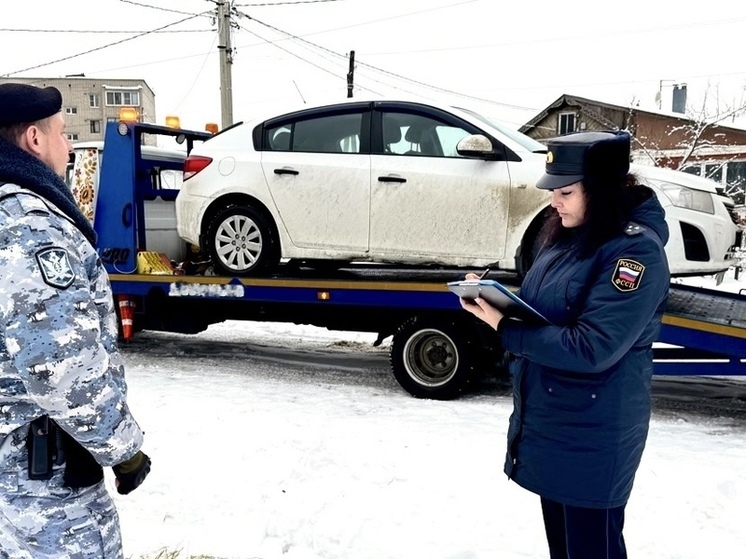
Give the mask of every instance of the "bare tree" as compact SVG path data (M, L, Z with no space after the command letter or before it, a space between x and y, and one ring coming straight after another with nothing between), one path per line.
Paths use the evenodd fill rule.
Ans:
M677 170L683 170L704 158L703 152L716 156L712 159L714 166L708 167L708 176L712 178L722 171L726 164L741 159L743 155L729 155L729 145L724 141L725 136L717 132L718 128L746 113L746 103L726 103L720 98L717 87L713 88L708 86L700 106L696 108L688 107L684 115L686 119L682 124L672 127L668 132L669 138L677 138L677 145L682 155L674 159ZM721 189L738 204L744 204L746 181L746 176L741 176L739 180L721 182ZM636 148L657 164L661 159L660 139L648 138L636 138ZM634 113L634 103L629 112Z

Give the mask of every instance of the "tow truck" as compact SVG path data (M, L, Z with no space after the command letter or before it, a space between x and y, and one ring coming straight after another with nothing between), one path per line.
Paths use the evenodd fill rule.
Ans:
M457 298L447 288L446 283L464 275L465 269L399 268L362 264L330 271L288 260L272 277L227 277L211 275L208 263L199 260L177 234L174 201L179 189L183 160L194 145L209 138L211 133L123 120L107 124L104 142L76 145L71 163L70 186L81 208L91 218L98 235L98 252L109 274L118 310L123 341L144 330L197 333L226 320L272 321L314 325L332 330L377 333L376 346L392 335L390 359L392 373L404 390L418 398L455 399L479 376L505 369L505 355L491 329L461 309ZM746 375L746 295L671 283L668 306L655 350L655 375ZM174 150L146 146L145 137L156 137L182 146ZM516 275L495 273L494 279L517 288L520 282Z

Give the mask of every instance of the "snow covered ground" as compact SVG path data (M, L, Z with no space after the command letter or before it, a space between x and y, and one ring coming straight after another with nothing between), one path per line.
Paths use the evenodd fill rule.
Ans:
M374 335L336 332L284 324L229 322L192 337L144 332L137 343L125 348L131 407L146 433L145 451L153 458L153 471L142 487L128 496L116 495L110 471L106 477L120 512L127 558L154 557L162 550L181 550L180 559L194 555L243 559L447 559L541 558L547 557L538 498L508 481L502 472L506 432L511 406L508 396L477 393L452 402L417 400L405 393L391 377L385 357L388 347L371 348ZM665 559L730 559L743 556L746 544L746 430L724 419L654 413L649 441L628 508L626 535L630 557ZM260 349L269 346L293 348L293 358L279 359ZM369 366L356 366L344 356L370 356ZM322 354L341 357L322 364L311 358ZM731 279L721 288L735 290L740 286Z

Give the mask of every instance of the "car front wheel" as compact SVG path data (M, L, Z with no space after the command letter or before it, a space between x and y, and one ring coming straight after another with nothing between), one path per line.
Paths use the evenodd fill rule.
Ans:
M231 205L217 214L210 223L206 236L206 245L216 273L231 276L241 276L252 274L268 273L276 267L279 261L279 248L274 234L266 219L260 212L249 206Z

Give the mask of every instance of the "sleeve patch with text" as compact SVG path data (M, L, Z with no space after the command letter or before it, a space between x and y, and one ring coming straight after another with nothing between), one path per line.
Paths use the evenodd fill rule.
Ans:
M623 258L618 260L613 274L612 281L613 285L620 291L625 292L636 290L640 285L643 274L645 270L645 266L633 260Z

